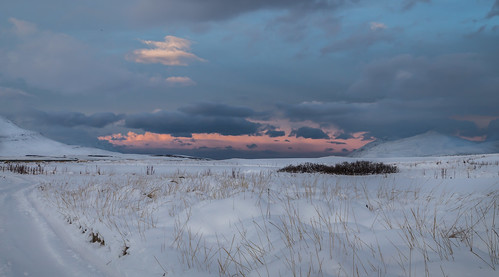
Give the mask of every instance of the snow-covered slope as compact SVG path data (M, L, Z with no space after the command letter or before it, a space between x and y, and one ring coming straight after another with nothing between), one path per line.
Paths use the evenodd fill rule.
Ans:
M387 141L381 142L375 141L366 145L353 153L351 157L374 158L399 157L416 157L437 156L454 155L477 154L494 153L498 152L497 145L493 143L477 143L455 137L448 136L432 131L426 133L403 139L392 141Z
M77 146L71 146L47 138L38 133L20 128L12 122L0 116L0 156L7 157L17 157L29 155L46 156L59 156L57 157L68 155L110 155L115 153L93 148L88 148Z

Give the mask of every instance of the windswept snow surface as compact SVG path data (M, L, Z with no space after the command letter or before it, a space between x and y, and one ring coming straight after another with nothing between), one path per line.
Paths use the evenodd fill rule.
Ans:
M17 174L13 163L0 164L0 276L318 276L496 276L499 268L499 202L499 155L374 159L399 166L400 172L392 175L352 176L277 173L278 169L290 164L313 162L332 164L356 159L331 157L316 159L299 159L200 161L185 159L152 159L148 158L101 160L82 162L36 162L16 164L38 169L37 174Z
M0 157L17 157L17 158L28 155L45 156L53 157L55 156L59 157L73 155L112 155L117 153L115 153L99 149L76 146L70 146L47 138L36 132L23 129L19 127L10 121L0 116Z
M455 137L448 136L435 132L431 131L426 133L403 139L392 141L375 141L366 145L351 154L352 157L372 158L399 157L420 157L433 156L456 155L479 154L495 153L499 152L497 145L491 142L485 143L478 143L469 141Z

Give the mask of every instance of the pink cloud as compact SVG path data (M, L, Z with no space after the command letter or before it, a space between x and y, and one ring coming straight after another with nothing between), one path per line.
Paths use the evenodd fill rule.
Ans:
M319 152L342 153L344 148L349 151L356 149L370 142L363 140L363 133L358 133L352 139L342 140L334 140L344 142L340 146L336 146L327 139L310 139L304 138L288 137L281 139L272 138L267 136L252 136L248 135L232 136L226 136L218 134L192 134L192 137L185 138L179 137L174 137L168 134L160 134L148 132L142 134L138 134L134 132L129 132L125 135L121 134L115 134L107 136L102 136L97 139L107 141L114 145L134 149L195 149L203 147L212 148L223 148L230 146L233 150L256 151L267 151L297 153L315 153ZM257 145L250 149L249 145Z
M204 62L205 60L190 52L191 41L173 36L165 36L164 41L160 41L142 40L143 43L151 47L147 49L138 49L128 56L127 57L128 59L138 63L159 63L170 66L186 66L193 61L200 61Z
M175 76L170 77L166 78L166 81L169 85L174 86L191 86L196 84L191 78L187 77Z

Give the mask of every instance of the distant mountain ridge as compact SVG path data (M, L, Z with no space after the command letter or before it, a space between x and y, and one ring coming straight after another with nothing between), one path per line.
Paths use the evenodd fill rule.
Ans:
M54 156L77 155L109 155L114 153L112 152L94 148L89 148L77 146L71 146L50 139L45 137L39 133L21 128L9 120L2 117L0 117L0 156L7 157L15 157L32 155L41 156Z
M444 156L451 155L484 154L499 152L499 148L497 142L485 142L479 143L466 140L456 137L449 136L433 131L411 137L392 141L374 141L355 151L351 155L352 157L371 158L406 157Z

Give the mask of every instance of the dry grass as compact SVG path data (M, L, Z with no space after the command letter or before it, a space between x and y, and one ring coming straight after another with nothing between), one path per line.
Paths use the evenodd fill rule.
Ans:
M134 246L128 239L136 233L146 241L148 230L160 228L157 222L170 221L173 228L161 248L176 250L179 260L186 268L228 276L354 276L428 276L437 267L445 277L445 263L464 253L476 257L487 267L496 270L499 263L499 237L495 219L499 213L499 192L493 189L486 193L455 193L441 189L439 185L424 191L421 186L401 185L391 178L362 179L352 177L334 178L318 174L299 176L263 170L257 173L245 173L235 169L223 172L207 170L189 173L182 171L165 174L158 173L158 167L147 166L145 175L117 176L105 173L99 167L92 171L84 182L76 185L66 179L42 184L40 191L64 217L80 228L90 229L104 242L103 234L119 234L122 256L127 255ZM209 236L190 227L193 209L197 203L238 197L252 200L260 215L246 221L233 222L231 232ZM281 264L285 270L275 271L274 264ZM166 274L161 256L157 262ZM447 173L441 171L438 176L444 178ZM94 229L97 225L106 230ZM166 210L168 214L157 214Z

